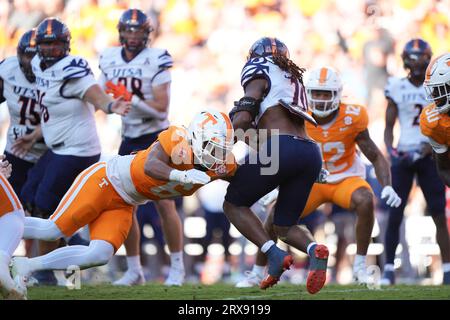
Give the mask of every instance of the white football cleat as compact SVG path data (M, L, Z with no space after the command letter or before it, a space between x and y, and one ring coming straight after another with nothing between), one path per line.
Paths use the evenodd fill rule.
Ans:
M235 287L238 288L248 288L258 286L263 279L262 277L261 277L257 274L251 271L245 271L245 278L242 280L236 283Z
M27 290L24 282L23 281L23 277L19 276L14 277L14 281L10 274L9 264L4 261L0 261L0 292L2 296L6 299L11 300L27 300Z
M142 269L141 268L138 272L137 270L132 270L128 269L122 277L118 280L113 283L113 285L118 286L125 286L144 285L145 283L145 279L144 274Z
M164 283L165 286L182 286L184 282L185 274L185 273L184 269L182 269L170 268L169 274L165 282Z

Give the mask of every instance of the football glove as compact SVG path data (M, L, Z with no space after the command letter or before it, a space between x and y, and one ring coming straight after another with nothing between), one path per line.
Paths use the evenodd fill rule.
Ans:
M115 99L120 98L118 97L123 97L123 101L124 100L128 102L131 101L132 97L131 93L127 91L126 86L122 83L115 84L111 81L107 81L109 82L106 82L106 88L105 92L109 94L112 94Z

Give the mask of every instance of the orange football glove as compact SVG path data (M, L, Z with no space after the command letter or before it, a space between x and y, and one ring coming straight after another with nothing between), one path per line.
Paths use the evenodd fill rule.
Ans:
M125 101L131 101L132 97L131 93L127 91L126 86L121 83L115 84L111 81L107 81L109 82L106 82L106 88L105 92L109 94L112 94L115 99L116 99L122 96Z

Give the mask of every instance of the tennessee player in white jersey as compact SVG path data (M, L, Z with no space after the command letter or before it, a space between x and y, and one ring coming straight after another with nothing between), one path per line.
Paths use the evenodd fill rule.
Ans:
M9 299L26 299L26 287L19 277L11 278L9 268L10 261L13 254L20 242L23 232L23 226L24 212L20 202L12 187L7 180L10 177L12 169L11 165L8 161L4 161L5 156L0 154L0 244L0 296Z
M148 148L133 155L117 156L106 163L102 162L95 164L81 173L62 200L54 214L48 219L26 217L24 238L57 239L63 236L69 236L85 225L89 225L91 241L89 246L69 246L58 249L46 255L30 259L26 258L14 258L12 267L13 275L27 276L35 270L60 269L64 270L71 265L76 265L83 269L107 263L126 238L132 222L133 208L150 200L169 199L182 195L191 195L203 185L215 179L231 177L237 168L231 149L233 145L234 136L231 122L227 115L214 110L205 110L196 115L187 130L182 127L171 126L160 134L157 141Z
M342 83L337 72L328 67L322 67L311 71L305 85L309 104L312 110L312 115L318 123L317 127L310 123L306 123L307 134L319 144L323 159L323 167L330 172L325 183L314 183L304 209L296 217L305 217L315 210L324 203L330 202L338 205L357 214L356 232L357 250L353 268L354 280L364 284L366 280L366 256L371 237L374 221L373 194L370 186L365 180L365 168L356 150L356 144L374 165L379 181L383 186L382 197L386 199L388 205L398 206L401 201L391 187L390 174L387 162L370 137L368 130L368 114L364 107L341 102ZM260 278L266 262L263 255L259 251L255 266L246 279L236 285L239 287L246 287L253 286ZM273 214L272 212L266 222L266 229L270 231L270 222Z
M445 211L446 201L445 186L439 177L435 162L432 157L432 150L427 141L427 137L420 132L420 118L422 110L428 103L426 99L426 92L423 85L425 78L426 69L431 59L432 54L430 45L422 39L412 39L405 44L402 54L403 65L408 72L407 78L391 78L386 87L385 93L388 104L386 112L386 125L384 136L386 147L390 155L393 186L403 200L401 207L389 209L389 216L385 238L386 263L384 269L383 284L395 284L394 262L396 249L399 242L399 234L404 212L413 183L416 178L427 204L427 211L432 217L437 229L437 240L444 262L450 263L450 248ZM393 130L397 117L400 123L400 135L397 147L393 147Z
M167 50L156 48L148 47L149 38L153 28L152 23L145 13L138 9L127 9L119 19L118 28L121 46L109 48L101 53L99 64L102 72L99 81L105 90L117 97L123 96L125 100L132 102L132 107L129 113L122 117L122 142L119 149L119 155L128 155L134 152L148 148L157 138L159 133L169 127L168 114L170 95L171 74L169 70L174 62ZM179 285L183 283L185 274L183 260L183 240L182 225L173 200L158 200L137 208L132 227L125 245L127 256L128 269L122 278L113 283L117 285L128 285L141 284L145 282L142 267L140 261L141 231L146 221L157 211L162 223L152 224L153 228L162 228L170 252L171 266L165 285Z
M11 177L8 179L16 194L20 197L21 191L26 179L28 171L37 161L47 149L43 140L37 141L41 137L40 130L40 112L37 100L35 86L35 77L31 69L31 60L36 53L37 49L35 36L37 31L33 29L23 34L19 41L17 49L17 56L7 58L0 63L0 102L6 100L7 105L10 117L10 124L7 132L5 152L6 158L14 167Z
M65 24L55 18L47 18L38 25L36 32L37 54L31 62L33 72L36 77L37 102L41 111L41 128L45 142L49 149L30 171L24 189L31 189L26 195L27 207L32 208L32 215L42 217L48 217L56 208L60 200L78 174L83 170L99 160L101 150L96 128L94 113L96 108L109 113L115 112L119 114L127 113L131 104L122 100L114 100L101 89L93 75L86 60L81 57L69 55L70 47L70 32ZM40 244L40 252L46 252L57 244Z

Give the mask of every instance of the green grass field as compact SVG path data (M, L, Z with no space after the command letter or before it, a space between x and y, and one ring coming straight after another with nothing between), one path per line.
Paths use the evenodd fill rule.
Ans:
M161 284L148 284L144 286L130 287L115 287L111 285L82 286L80 290L72 290L62 287L32 287L28 289L28 299L61 300L94 300L98 299L117 300L242 300L260 299L265 300L392 300L450 300L450 286L410 286L402 285L390 287L383 287L378 290L370 290L365 287L357 286L328 285L317 294L311 295L307 293L305 286L281 284L265 291L258 288L238 289L226 284L217 284L209 286L199 285L185 285L181 287L166 287Z

